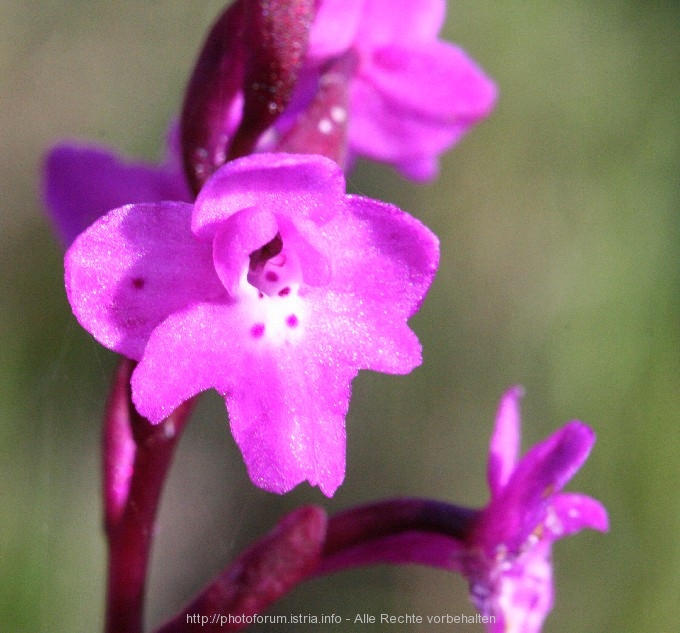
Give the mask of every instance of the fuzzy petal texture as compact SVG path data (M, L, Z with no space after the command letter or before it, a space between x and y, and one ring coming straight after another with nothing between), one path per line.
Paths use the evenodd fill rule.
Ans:
M586 459L594 442L594 433L585 425L579 422L572 422L558 431L546 440L533 447L518 464L507 485L494 499L493 508L490 513L496 515L489 518L490 529L486 533L491 543L502 541L513 551L517 551L545 517L547 500L555 496L574 475Z
M341 169L332 161L318 156L258 154L228 163L208 181L194 205L171 203L130 205L111 211L76 240L66 256L67 292L77 319L103 344L140 362L132 376L133 401L140 413L156 424L185 400L212 387L225 397L232 429L254 483L279 494L306 480L331 496L343 480L345 464L345 417L349 404L351 381L361 369L405 374L422 362L420 344L406 322L418 309L437 270L438 240L419 222L393 206L362 197L345 195Z
M160 166L139 162L126 162L109 150L101 148L83 147L73 144L63 144L55 147L46 155L43 176L43 195L52 223L63 245L67 248L79 234L107 212L125 204L168 200L189 202L191 198L179 165L172 155Z
M365 42L367 46L376 47L397 42L424 42L436 39L444 21L446 8L446 0L365 0L363 19L357 34L357 40Z
M247 160L230 161L204 186L196 201L196 209L192 221L192 228L198 235L213 235L216 225L238 210L259 205L274 213L293 216L299 219L310 219L317 223L323 223L334 215L344 195L345 181L341 170L330 161L319 161L316 156L261 153L249 156ZM278 177L272 180L272 172L275 168Z
M497 413L497 422L490 444L487 477L492 496L498 495L507 484L518 460L520 444L520 415L519 402L524 390L520 387L512 387L502 398Z
M65 258L65 283L68 297L75 315L83 327L92 333L98 341L108 348L135 360L141 360L150 333L172 313L199 300L224 297L226 293L214 269L211 243L197 240L190 231L192 205L184 203L157 203L151 204L128 205L114 210L102 217L76 239Z

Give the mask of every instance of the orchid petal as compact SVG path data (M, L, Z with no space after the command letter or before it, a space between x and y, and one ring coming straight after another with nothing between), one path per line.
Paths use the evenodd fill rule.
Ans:
M363 18L365 0L324 0L320 4L309 34L308 54L310 58L317 59L334 57L343 53L352 45Z
M446 6L445 0L383 0L366 0L364 11L357 36L357 42L369 47L376 47L395 42L407 43L416 42L423 42L436 38L444 22Z
M539 633L547 615L552 608L554 599L552 567L549 542L542 541L535 547L524 554L500 577L492 603L492 608L485 614L497 616L488 630L494 633Z
M352 82L350 98L352 117L349 129L351 147L355 151L370 157L398 164L416 160L421 163L425 156L435 156L462 138L474 124L488 115L495 99L495 89L492 83L470 63L466 65L453 59L450 63L468 78L458 83L446 77L454 71L445 67L432 79L432 72L422 70L434 64L435 69L442 67L423 53L413 53L424 64L411 63L404 70L375 64L369 69L361 72ZM398 59L410 59L406 52L393 48L393 55L398 54ZM430 96L434 85L437 93L442 92L442 98L436 100ZM444 47L448 51L454 51L454 47Z
M520 446L520 413L519 404L524 392L522 387L517 386L508 390L503 396L496 415L496 423L490 445L487 477L492 497L496 497L507 484L516 465Z
M107 347L136 360L142 357L146 342L151 333L169 314L198 300L223 295L224 290L214 271L210 242L197 241L190 231L191 205L178 202L130 205L116 209L103 217L77 238L65 256L66 288L74 313L82 325Z
M259 323L250 306L240 304L199 305L170 317L153 332L144 355L133 376L133 398L139 411L153 421L159 421L179 403L198 392L213 386L226 398L233 435L242 451L251 478L258 486L282 494L304 480L320 487L330 497L344 478L344 418L349 402L349 383L357 371L322 355L309 336L282 340L256 328ZM168 365L167 358L175 359Z
M270 212L252 208L246 208L231 215L218 229L213 242L213 254L215 270L227 291L233 298L237 295L238 289L246 275L248 268L250 254L263 246L274 238L278 231L278 226L275 216Z
M533 531L544 522L551 497L559 492L581 466L587 457L594 442L594 434L590 428L578 421L566 425L547 439L533 447L520 461L506 486L498 497L493 500L488 512L496 517L489 520L491 531L486 534L490 540L502 540L512 551L516 551Z
M319 222L326 221L336 212L339 200L344 194L344 177L339 167L331 161L318 156L309 155L263 154L253 155L228 163L217 172L203 188L197 198L192 223L193 231L199 235L213 235L216 223L243 208L259 206L272 212L287 215L293 210L296 215Z
M386 101L406 113L450 125L460 121L470 126L489 115L496 98L496 87L475 61L459 47L443 42L433 42L413 48L397 44L374 50L370 58L365 59L361 71Z
M545 523L546 528L550 530L553 539L557 539L574 534L585 528L594 529L605 533L609 528L609 524L607 512L603 505L598 501L588 496L576 493L563 493L554 497L551 502L551 511L554 519L548 518Z

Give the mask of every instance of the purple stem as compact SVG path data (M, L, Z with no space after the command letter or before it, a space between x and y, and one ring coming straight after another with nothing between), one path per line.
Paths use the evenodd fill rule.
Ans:
M121 361L115 375L106 411L103 444L105 519L105 529L109 547L106 626L106 633L141 633L147 573L156 516L161 493L176 445L193 406L193 400L185 402L160 424L153 425L137 413L131 401L129 381L135 362L126 359Z
M180 122L182 154L185 173L192 192L196 195L215 170L225 162L229 139L226 128L232 103L242 88L245 70L244 15L247 0L237 0L223 12L210 30L192 73L186 92Z
M419 498L397 498L351 508L330 518L324 552L324 557L328 557L365 542L412 531L434 533L464 541L472 520L477 514L477 510L465 508L442 502Z
M306 50L310 24L315 14L316 0L236 0L222 13L213 26L200 53L186 90L180 123L183 164L190 188L196 195L211 175L227 161L250 154L262 133L275 122L290 100ZM240 94L245 99L237 130L230 129L233 116L240 114L232 111Z
M319 575L368 564L424 564L456 570L460 556L465 550L465 540L478 511L429 500L405 498L385 501L350 509L327 520L323 509L303 506L285 517L270 534L256 542L207 586L185 609L159 629L155 633L184 633L195 630L203 633L243 629L248 624L240 617L261 613L298 584Z
M380 564L416 564L451 569L460 569L461 559L466 553L466 542L479 511L433 500L416 498L404 498L382 501L349 509L329 519L327 537L321 562L314 575L321 575L361 566Z

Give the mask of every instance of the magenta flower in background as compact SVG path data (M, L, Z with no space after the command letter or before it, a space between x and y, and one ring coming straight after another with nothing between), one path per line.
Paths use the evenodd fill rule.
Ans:
M190 178L200 182L227 158L254 151L316 153L335 159L344 169L359 155L394 165L403 174L417 180L429 180L437 175L439 155L451 147L475 125L489 115L496 101L496 86L481 69L462 49L437 38L445 18L445 0L321 0L314 15L308 2L290 2L285 16L300 15L302 21L314 16L310 28L292 19L300 34L308 28L308 37L282 47L274 57L268 48L251 57L244 52L245 41L268 41L273 35L264 27L269 21L249 23L244 0L238 0L222 14L207 39L187 91L182 119L185 164ZM248 36L239 40L241 22ZM306 56L301 60L300 53L308 43ZM284 3L273 3L281 11ZM258 114L249 111L255 105Z
M225 397L233 434L242 451L251 478L260 488L283 493L306 479L330 497L343 480L345 463L345 417L350 395L350 384L359 369L405 374L422 362L420 344L405 322L417 310L433 278L439 260L436 237L418 221L389 204L346 194L342 172L331 160L311 155L258 154L232 161L217 171L202 189L194 205L178 202L132 204L112 210L77 238L66 255L66 289L76 318L105 346L139 362L132 376L132 398L139 412L154 423L163 419L187 398L213 387Z
M322 564L321 573L327 573L361 565L380 563L400 564L417 563L451 570L463 574L469 582L471 597L490 633L538 633L553 604L551 548L554 541L587 528L604 531L608 529L607 512L599 502L585 495L560 492L586 460L595 440L594 432L581 422L573 421L530 450L519 461L520 427L519 401L523 390L515 386L502 397L490 446L488 472L491 500L482 510L473 510L426 500L405 499L385 502L348 511L329 523L329 554ZM383 536L390 532L399 534Z
M165 160L158 165L136 161L125 161L112 151L104 148L81 146L77 144L63 143L50 150L46 155L43 176L43 193L50 220L63 246L68 247L79 234L105 213L124 204L170 200L189 202L192 198L181 169L179 154L173 125L171 131Z
M496 101L496 87L478 65L459 47L437 39L445 17L446 3L442 0L323 0L311 28L307 69L320 69L329 59L345 56L352 58L354 67L349 82L349 113L338 107L330 109L329 116L319 122L320 130L330 132L333 126L348 118L349 153L392 164L405 175L418 180L429 180L437 175L439 155L452 146L475 125L490 114Z

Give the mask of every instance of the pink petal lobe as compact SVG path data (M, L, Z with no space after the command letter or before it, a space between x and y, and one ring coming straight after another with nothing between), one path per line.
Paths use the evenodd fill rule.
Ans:
M324 0L320 4L310 30L308 49L308 56L313 59L324 59L337 56L344 52L352 45L361 21L364 8L365 0Z
M511 494L521 495L523 507L534 505L539 499L544 498L549 494L558 494L585 462L595 442L594 432L586 425L576 420L567 424L547 438L530 449L523 457L515 470L509 483L514 489Z
M437 156L416 156L395 162L396 169L404 176L418 182L426 182L434 180L437 176L439 172L439 164Z
M443 42L434 42L427 45L410 48L397 44L375 50L361 70L385 99L407 112L413 112L420 116L438 120L451 124L458 121L471 125L489 115L496 100L496 87L476 62L459 47Z
M445 0L366 0L359 31L356 37L357 47L374 47L396 42L408 43L415 42L423 43L436 39L444 21L446 6Z
M245 278L247 273L250 254L260 248L275 237L278 231L278 225L273 214L267 211L250 208L238 211L227 219L218 229L213 242L213 254L216 272L229 294L233 297L237 295L239 287Z
M299 308L294 328L287 311L271 314L257 312L265 299L223 304L201 304L171 316L154 331L132 379L133 399L140 413L154 422L159 421L182 401L207 388L215 387L226 399L233 434L242 452L252 481L266 490L284 493L306 479L330 497L344 478L345 452L344 418L348 406L351 380L358 370L339 362L320 345L320 341L309 334L304 306Z
M345 212L322 228L328 248L343 255L334 260L333 279L316 300L320 336L332 341L335 348L348 358L354 358L358 367L393 373L407 373L421 362L420 345L414 333L408 328L406 321L419 307L435 274L439 255L437 238L417 220L403 213L391 205L355 196L349 196Z
M391 306L390 310L394 315L409 318L418 310L435 275L439 260L439 242L436 236L418 220L390 204L350 194L346 199L345 212L335 221L324 226L323 231L331 250L334 245L342 245L341 249L336 246L336 252L343 254L336 260L333 283L334 288L350 290L361 300L370 299Z
M215 371L228 371L228 367L220 369L223 365L222 356L228 357L226 351L239 332L229 332L227 319L222 316L229 308L224 304L195 303L170 315L154 329L145 348L143 357L133 373L131 382L133 401L139 413L155 424L161 421L181 403L200 392L213 387L218 379Z
M505 542L511 550L520 546L535 529L546 520L551 501L578 470L586 459L594 442L594 434L590 428L579 422L571 422L542 442L536 445L522 457L506 486L502 490L500 496L493 498L488 510L497 518L489 523L495 523L496 534L493 538L498 542Z
M196 201L192 224L193 231L199 235L213 235L216 225L230 215L244 208L261 207L273 213L284 215L294 214L320 222L326 221L336 213L339 199L344 195L345 185L343 173L337 165L329 159L312 155L272 154L262 153L231 161L218 170L202 189Z
M550 531L553 539L562 538L576 533L585 528L594 529L605 533L609 528L608 513L600 502L588 496L576 493L563 493L555 497L551 504L554 515L554 520L546 520L546 526Z
M224 290L214 271L210 242L197 241L190 231L191 205L179 202L130 205L111 211L78 237L65 256L65 279L67 294L75 315L84 328L106 347L135 360L140 360L151 332L169 315L199 300L224 295Z
M492 497L498 496L502 489L506 486L515 467L519 455L521 419L520 414L520 401L524 392L523 387L517 386L508 390L502 397L496 416L496 423L491 440L487 473L487 477Z
M278 350L275 355L269 353L250 357L251 364L248 370L247 382L241 381L226 397L233 435L243 454L250 477L255 484L272 492L285 493L304 480L319 487L330 498L343 481L345 469L345 417L349 402L351 381L357 370L319 355L318 349L299 346Z
M461 139L472 126L489 114L495 100L495 86L477 67L452 45L438 44L420 51L413 51L393 47L374 58L373 63L362 68L352 83L350 100L352 117L349 129L351 147L355 151L372 158L397 164L420 163L427 157L435 157ZM435 50L447 53L442 58Z

